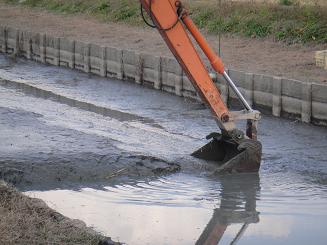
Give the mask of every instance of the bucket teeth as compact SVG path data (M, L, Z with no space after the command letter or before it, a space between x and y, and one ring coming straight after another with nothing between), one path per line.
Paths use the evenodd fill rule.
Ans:
M218 165L216 172L218 173L223 172L258 172L260 167L262 151L262 146L260 142L255 140L249 139L243 139L238 142L231 139L226 139L217 135L216 134L210 142L193 153L192 156L201 159L209 161L215 161Z

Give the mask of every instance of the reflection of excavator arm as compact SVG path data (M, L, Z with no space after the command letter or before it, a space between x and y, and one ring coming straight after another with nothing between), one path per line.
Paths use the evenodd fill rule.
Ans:
M224 143L226 138L234 144L231 150L225 148L224 152L231 151L231 153L221 157L220 161L222 165L230 160L243 150L237 150L238 145L245 136L241 131L236 129L235 121L239 119L243 119L247 120L247 130L246 135L251 139L256 140L256 130L257 122L260 118L260 113L252 109L225 71L224 66L221 60L210 47L200 32L194 24L180 1L176 0L140 0L142 6L148 13L153 24L147 24L157 28L170 49L182 67L198 93L211 110L221 131L224 138L220 137L214 137L214 140L208 145L202 148L193 155L197 157L209 160L213 160L211 155L216 153L207 150L213 148L212 143ZM199 55L187 31L191 34L209 60L214 70L223 76L229 85L239 98L245 110L238 112L230 112L222 100L219 92L217 88ZM261 156L261 145L253 147L259 151ZM260 164L260 159L256 167L253 171L257 171Z
M241 238L250 224L254 224L259 222L259 213L256 209L256 202L257 198L260 194L260 180L259 176L256 172L255 174L248 174L232 176L220 177L221 187L221 198L220 207L215 209L212 217L195 244L198 245L217 245L221 241L228 226L235 224L242 224L242 226L234 238L230 243L231 245L235 245Z

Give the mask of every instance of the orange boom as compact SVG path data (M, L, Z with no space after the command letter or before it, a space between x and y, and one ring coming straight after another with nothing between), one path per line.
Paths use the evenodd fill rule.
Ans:
M181 1L175 0L140 0L142 7L141 9L143 18L149 26L157 28L163 38L204 102L208 105L212 112L222 133L213 133L206 137L212 141L192 154L193 156L207 160L217 162L219 165L217 171L240 172L254 172L258 171L260 167L262 146L257 140L256 129L258 120L260 120L260 112L252 109L226 72L222 61L209 45L189 16ZM228 84L238 97L245 109L241 111L233 112L229 111L227 107L222 100L219 92L204 64L191 39L188 33L190 33L210 62L214 70L222 75L226 80ZM246 134L236 128L235 123L236 120L247 120L247 127ZM150 17L152 23L150 23L144 18L143 9L145 9Z

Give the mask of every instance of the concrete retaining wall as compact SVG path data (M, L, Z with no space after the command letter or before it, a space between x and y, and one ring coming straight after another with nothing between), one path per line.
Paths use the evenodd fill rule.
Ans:
M166 57L160 57L149 54L140 53L130 50L122 50L118 48L106 47L52 36L45 34L23 31L8 27L0 26L0 52L6 54L20 56L43 63L76 69L104 77L108 77L131 81L145 86L164 91L188 98L199 99L193 86L175 59ZM327 126L327 84L310 83L278 77L249 73L233 70L228 70L229 74L250 104L256 107L268 109L274 116L281 117L294 118L304 122ZM234 102L236 97L232 90L228 87L220 75L215 75L215 81L225 103L230 104Z

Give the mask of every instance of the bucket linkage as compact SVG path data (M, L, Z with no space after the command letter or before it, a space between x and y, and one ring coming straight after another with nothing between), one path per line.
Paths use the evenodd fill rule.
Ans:
M229 172L227 173L238 172L258 172L260 167L262 151L262 146L260 142L256 140L245 137L242 131L236 129L233 133L233 137L228 136L217 133L212 133L206 137L210 142L193 153L192 154L194 157L209 161L213 161L219 165L215 172L218 173Z

